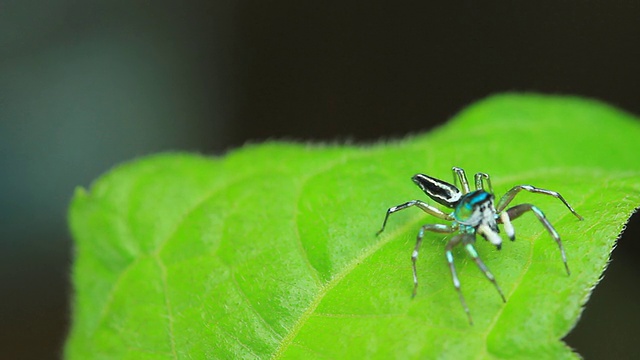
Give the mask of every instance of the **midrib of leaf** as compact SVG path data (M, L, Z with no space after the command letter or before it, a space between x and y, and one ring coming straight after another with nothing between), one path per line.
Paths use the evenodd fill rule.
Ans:
M389 232L387 236L381 236L381 240L376 242L371 246L367 248L352 260L345 266L323 286L320 289L313 302L307 307L298 320L281 341L279 346L271 357L273 359L277 359L281 358L293 341L306 322L313 314L315 310L324 298L326 294L330 291L339 283L361 262L373 254L389 242L394 239L397 234L406 231L414 222L413 220L411 224L407 224L398 227L394 230Z
M424 215L416 216L410 221L386 233L385 236L380 236L380 240L376 242L354 258L325 284L321 286L317 294L314 299L300 316L294 325L280 342L279 346L271 357L273 359L281 359L299 332L305 325L307 320L314 314L315 310L327 294L351 272L355 267L391 241L395 239L397 235L406 231L412 228L424 218ZM306 181L317 175L329 170L333 167L348 159L343 159L343 161L330 164L324 169L304 178L300 187L302 189ZM309 261L305 250L302 255L311 268L317 275L317 271ZM304 250L304 246L299 236L299 231L296 230L298 234L298 242ZM363 158L372 155L368 154L363 154L357 158ZM454 329L447 329L453 331L457 331ZM300 196L297 197L299 202Z
M380 236L381 240L376 242L371 246L367 248L363 251L345 266L320 289L314 300L305 310L287 334L281 341L279 346L271 357L271 359L280 359L285 353L289 346L294 345L293 341L301 329L305 326L306 322L315 312L315 310L327 294L348 275L357 266L391 241L395 240L398 235L416 227L424 219L424 215L418 214L404 224L398 226L393 230L387 232L384 236ZM458 333L459 329L447 328L440 328L444 330Z
M367 248L345 266L320 289L313 302L307 307L287 334L280 342L279 346L270 359L281 359L293 342L295 338L327 294L348 275L357 266L391 241L395 240L398 235L416 227L425 218L425 214L418 214L404 224L387 233L371 246ZM508 299L517 291L528 273L533 262L534 253L533 248L536 242L548 232L542 228L536 235L527 235L529 247L529 258L514 284L512 289L507 296ZM520 183L520 179L527 178L528 175L550 175L566 173L567 169L554 167L533 171L520 173L502 178L493 184L500 186L514 181ZM483 352L478 354L478 359L487 358L490 354L487 340L503 313L507 305L505 304L498 311L485 331L479 332L485 338ZM574 174L603 176L604 172L600 169L588 168L576 168L569 170ZM593 189L578 203L571 203L575 208L579 208L586 203L588 199L594 196L599 189ZM555 218L554 222L558 222L562 219L575 216L568 211ZM624 176L640 175L640 173L625 171ZM618 173L613 176L608 173L608 178L619 179L622 174ZM314 176L324 172L319 171L304 179L303 183ZM327 171L336 164L332 164L323 171ZM459 332L457 329L445 328L450 331ZM367 154L359 157L365 157L370 154ZM561 339L552 339L557 342ZM567 350L572 350L566 345ZM299 238L298 243L302 244ZM313 266L309 263L314 270Z

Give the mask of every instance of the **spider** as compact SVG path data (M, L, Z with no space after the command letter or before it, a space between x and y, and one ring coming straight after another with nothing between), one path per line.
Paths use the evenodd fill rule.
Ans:
M505 209L518 193L523 190L533 193L549 195L561 200L564 204L580 221L584 219L567 202L559 193L527 185L516 185L502 196L494 208L494 196L489 175L485 173L475 173L475 191L471 191L464 169L453 166L454 185L459 181L462 189L444 181L422 174L417 174L412 177L413 182L423 190L430 199L453 210L450 214L420 200L413 200L388 209L382 226L377 235L383 232L390 214L415 206L429 214L443 220L451 221L451 225L437 224L427 224L422 226L417 235L416 244L411 257L412 262L414 286L412 296L416 296L418 284L416 262L425 231L447 234L457 232L445 246L445 256L450 269L454 286L459 296L462 306L468 317L469 323L473 324L471 314L464 298L454 264L452 249L460 243L488 280L492 282L505 303L506 299L494 276L480 258L474 246L477 233L501 250L502 241L498 224L503 224L505 232L511 241L515 241L515 231L511 221L531 210L558 245L567 274L571 275L560 236L539 208L531 204L521 204Z

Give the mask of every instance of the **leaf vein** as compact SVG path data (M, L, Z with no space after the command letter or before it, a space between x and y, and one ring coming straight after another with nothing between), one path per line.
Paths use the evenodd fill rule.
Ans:
M171 349L172 354L174 359L178 359L178 357L175 343L174 328L174 319L172 309L170 302L168 293L167 276L167 271L165 266L157 253L155 253L154 258L160 270L161 280L163 288L163 293L165 305L167 309L168 323L168 333L170 341Z
M278 337L282 337L275 330L272 325L268 323L264 317L254 306L238 282L236 278L235 273L231 267L231 277L234 287L236 287L240 296L242 297L245 302L252 311L269 330Z

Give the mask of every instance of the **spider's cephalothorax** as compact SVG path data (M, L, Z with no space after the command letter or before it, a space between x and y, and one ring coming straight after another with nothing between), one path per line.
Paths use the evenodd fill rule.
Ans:
M559 235L539 208L531 204L521 204L505 209L520 190L552 196L561 200L578 219L583 220L559 193L526 185L513 186L495 205L493 191L488 173L477 173L474 178L476 191L471 191L464 169L453 167L454 183L459 180L462 190L447 182L422 174L416 174L412 179L430 198L440 204L453 209L449 214L420 200L413 200L388 209L380 233L385 229L389 214L414 206L440 219L451 221L451 225L437 224L424 224L420 229L412 256L414 285L413 296L416 295L418 283L416 265L419 250L425 231L444 233L452 233L457 232L446 245L445 254L452 275L453 281L463 307L471 324L472 319L461 290L453 260L452 248L461 243L466 251L485 275L495 286L503 301L506 300L493 275L481 260L474 246L476 233L480 235L501 250L502 240L499 233L498 224L503 224L506 233L510 240L515 240L515 231L510 221L531 210L558 244L567 273L569 273L565 252Z

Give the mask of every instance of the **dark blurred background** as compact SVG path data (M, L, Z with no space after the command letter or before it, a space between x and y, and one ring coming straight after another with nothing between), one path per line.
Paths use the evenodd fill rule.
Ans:
M0 359L40 359L59 358L69 324L71 288L69 278L73 249L66 223L66 211L75 186L86 186L117 163L161 150L185 150L217 155L247 142L267 139L376 141L427 130L447 120L466 105L491 94L508 91L532 91L556 94L573 94L599 99L640 115L640 2L631 1L536 1L516 5L463 2L436 5L406 1L360 5L353 1L196 1L168 2L148 1L0 0L0 249ZM566 341L587 358L640 358L637 341L640 331L638 246L639 217L635 215L613 254L613 261L577 327Z

